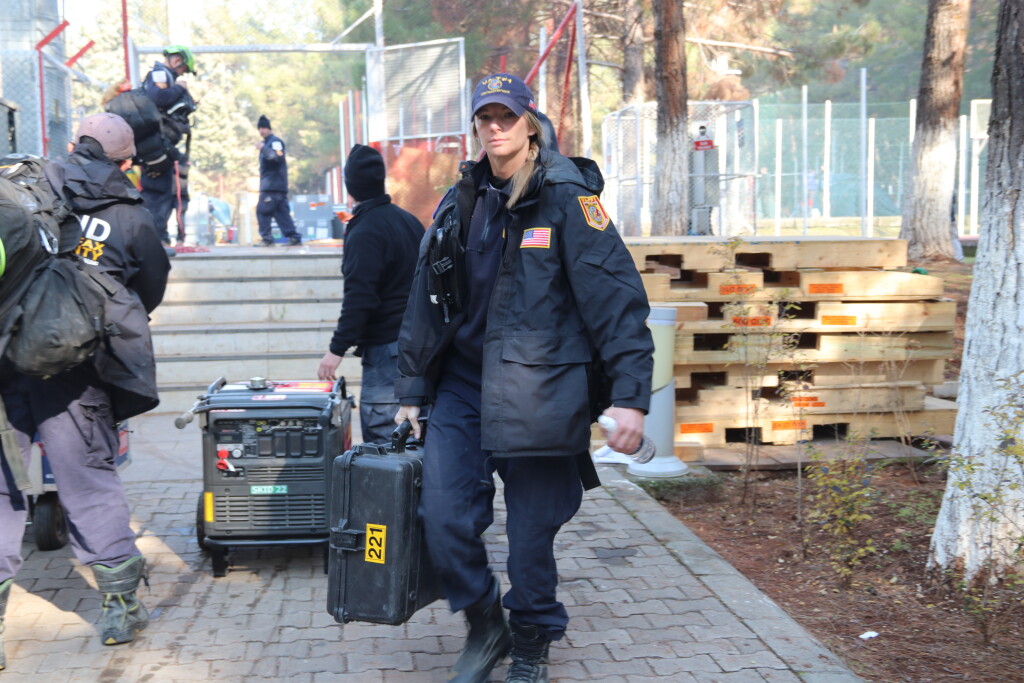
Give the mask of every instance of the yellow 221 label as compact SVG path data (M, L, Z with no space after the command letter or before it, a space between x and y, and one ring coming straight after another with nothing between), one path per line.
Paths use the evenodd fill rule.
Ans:
M386 525L366 524L365 562L384 564L385 560L386 536Z

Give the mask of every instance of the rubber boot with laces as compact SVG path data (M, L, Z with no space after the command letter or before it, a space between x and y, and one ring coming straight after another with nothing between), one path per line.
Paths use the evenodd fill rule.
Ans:
M483 683L489 679L490 672L508 653L512 640L509 628L500 601L498 582L492 578L492 586L483 599L464 610L469 630L464 647L448 678L452 683Z
M113 568L97 565L92 566L99 590L103 595L103 610L98 624L101 642L106 646L131 642L139 631L148 625L148 611L137 598L136 593L139 582L145 578L145 558L136 556Z
M6 669L6 660L4 650L3 638L4 626L4 620L6 608L13 581L12 578L0 583L0 670Z
M511 628L513 641L511 655L512 660L505 681L509 683L545 683L549 682L548 671L550 638L546 632L536 625L519 625L513 624Z

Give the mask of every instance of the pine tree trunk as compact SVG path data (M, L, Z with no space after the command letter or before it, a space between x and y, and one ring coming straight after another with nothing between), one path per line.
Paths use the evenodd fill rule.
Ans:
M683 3L675 0L653 0L655 23L655 75L658 111L657 126L657 153L651 231L651 235L686 235L688 223L688 173L689 143L686 128L687 99L685 41Z
M971 0L929 0L927 25L919 92L914 144L911 160L910 187L905 197L900 237L908 240L908 255L911 260L941 260L955 257L950 226L955 185L958 117L961 100Z
M627 104L641 104L644 100L644 66L643 62L644 42L641 0L626 0L624 4L624 13L626 25L622 40L623 57L622 96L623 102Z
M1024 371L1024 341L1021 318L1024 307L1024 179L1024 41L1024 5L1018 0L1001 0L992 84L993 98L989 131L989 158L984 190L979 243L969 304L954 451L979 463L982 467L971 473L952 471L932 538L929 567L940 570L963 570L968 580L991 569L997 575L1018 555L1017 544L1024 528L1024 490L1012 486L1024 483L1020 466L1009 468L1010 481L1001 485L1002 501L997 522L985 521L972 512L972 492L986 492L999 470L1009 464L998 448L1006 445L992 426L993 420L985 411L1007 398L994 383ZM1024 439L1024 425L1019 426L1017 440Z

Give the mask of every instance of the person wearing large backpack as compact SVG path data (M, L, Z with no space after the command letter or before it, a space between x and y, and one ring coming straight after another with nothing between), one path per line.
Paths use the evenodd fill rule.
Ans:
M116 388L100 378L108 374L100 355L47 379L8 371L0 385L0 391L23 463L28 463L33 435L38 434L47 455L67 517L72 547L79 561L91 567L104 602L98 626L102 643L109 645L130 642L148 622L148 613L135 594L139 581L145 577L145 560L137 547L124 488L113 462L119 446L114 421L119 413L131 413L111 402ZM46 175L55 191L69 204L83 229L77 251L84 261L124 284L150 312L162 301L170 264L139 194L125 175L135 151L132 130L124 120L110 113L89 116L79 125L72 154L65 163L52 162ZM21 564L21 545L28 508L8 461L19 456L5 446L0 487L0 631L13 580ZM128 321L107 318L106 325L128 325ZM0 669L6 664L0 639Z
M188 73L195 74L195 60L192 51L184 45L169 45L164 51L165 62L156 62L143 80L142 89L154 103L162 116L162 132L167 158L161 165L144 170L142 178L142 195L146 208L151 212L158 233L164 243L169 245L168 221L172 210L177 209L180 218L187 208L188 194L185 182L189 162L188 143L189 134L188 117L196 107L188 89L187 82L181 77ZM182 154L177 145L182 138L186 138L186 151ZM139 139L136 144L144 144Z

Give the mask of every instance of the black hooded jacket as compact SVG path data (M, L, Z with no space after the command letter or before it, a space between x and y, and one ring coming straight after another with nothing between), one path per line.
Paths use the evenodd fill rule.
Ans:
M259 153L260 179L260 192L288 193L288 171L285 145L283 141L275 135L271 134L265 138Z
M330 344L330 352L342 357L348 348L355 346L388 344L396 341L405 309L416 261L417 247L423 235L423 225L411 214L391 202L390 196L385 194L358 204L346 229L343 258L344 294L341 315Z
M649 409L654 344L645 323L650 308L634 261L597 198L604 181L593 161L569 158L543 149L528 190L513 209L504 250L487 307L481 364L483 437L481 447L498 457L579 455L589 450L591 422L608 401L619 407ZM396 384L396 395L403 406L421 404L433 397L445 354L468 311L457 312L446 322L442 306L430 302L430 243L435 231L454 215L464 245L477 190L489 167L487 160L465 164L462 180L445 196L421 245L417 270L399 338L399 366L402 376Z
M169 260L157 234L151 215L143 206L141 195L115 163L106 158L98 142L87 137L78 143L66 162L54 164L52 184L62 187L61 193L71 206L82 227L82 238L75 252L87 262L99 267L136 293L148 312L154 310L163 298L170 267Z

